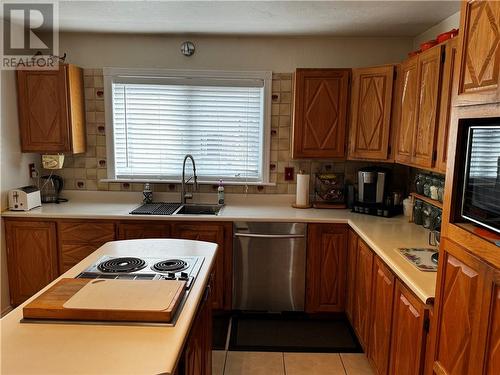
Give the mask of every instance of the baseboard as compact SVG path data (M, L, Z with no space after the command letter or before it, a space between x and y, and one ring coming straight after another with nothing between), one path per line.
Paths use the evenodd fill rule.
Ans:
M12 306L9 305L9 306L3 309L0 314L1 317L5 316L6 314L13 310Z

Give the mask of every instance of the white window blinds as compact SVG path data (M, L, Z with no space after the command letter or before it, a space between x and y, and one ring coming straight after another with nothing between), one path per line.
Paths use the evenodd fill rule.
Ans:
M471 128L470 130L472 134L471 139L470 164L469 163L470 173L470 177L478 179L493 179L493 181L500 179L499 173L500 169L500 128L497 127Z
M200 180L213 181L217 180L251 182L266 182L264 125L265 119L264 79L192 77L154 77L120 76L112 81L112 114L114 161L114 178L119 179L166 180L178 180L182 172L182 162L186 154L192 154L196 162L197 173Z

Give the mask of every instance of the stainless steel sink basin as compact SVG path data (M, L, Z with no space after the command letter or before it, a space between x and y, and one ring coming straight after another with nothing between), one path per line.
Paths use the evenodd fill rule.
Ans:
M223 206L215 204L184 204L179 209L174 212L174 215L218 215Z

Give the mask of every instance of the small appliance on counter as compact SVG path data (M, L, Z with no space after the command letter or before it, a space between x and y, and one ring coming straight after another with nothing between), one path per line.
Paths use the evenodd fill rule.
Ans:
M14 211L27 211L37 207L41 206L41 199L40 190L35 186L30 185L10 190L8 196L9 210Z
M385 217L391 217L402 213L402 209L401 194L396 192L386 196L386 187L388 180L388 172L384 169L373 167L358 170L358 200L354 202L352 209L353 212Z
M335 208L342 209L346 208L345 196L344 175L340 173L315 173L314 191L314 199L313 208Z
M46 175L41 177L40 185L41 195L41 203L56 203L67 202L67 199L61 198L60 193L63 188L64 184L63 185L63 180L59 175Z

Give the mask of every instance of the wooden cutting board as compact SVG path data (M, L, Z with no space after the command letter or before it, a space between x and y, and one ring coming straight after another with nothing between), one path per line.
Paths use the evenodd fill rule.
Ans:
M77 320L88 321L124 321L147 322L162 322L167 323L171 321L185 293L185 281L171 280L135 280L81 279L61 279L60 281L23 308L23 317L29 319Z

